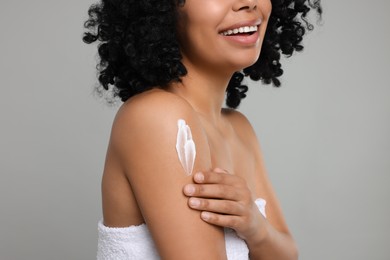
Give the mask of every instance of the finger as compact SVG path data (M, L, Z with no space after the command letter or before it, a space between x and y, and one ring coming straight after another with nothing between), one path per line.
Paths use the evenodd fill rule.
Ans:
M242 182L238 179L241 178L232 174L228 174L227 171L222 170L222 169L217 168L212 171L199 172L195 173L193 178L195 183L205 183L214 184L218 183L223 184L232 185Z
M211 212L223 214L236 215L242 215L244 211L244 209L243 205L237 202L228 200L221 200L207 199L195 198L193 197L188 200L188 205L192 208L198 210L206 211Z
M231 228L236 230L237 229L242 225L244 220L241 217L233 215L223 215L211 212L206 211L202 211L204 212L201 212L201 218L206 222L215 225L223 227Z
M183 191L185 195L195 197L210 198L230 200L238 201L239 200L243 197L241 193L242 193L242 190L241 190L229 185L219 184L208 184L204 185L196 184L187 184L186 186L185 184Z
M227 171L227 170L217 167L218 168L214 168L213 171L219 173L228 174L232 174Z

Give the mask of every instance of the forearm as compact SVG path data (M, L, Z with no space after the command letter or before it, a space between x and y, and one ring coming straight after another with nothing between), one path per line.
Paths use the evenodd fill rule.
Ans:
M298 251L294 241L290 235L281 232L272 227L268 222L264 222L265 224L265 235L262 239L256 238L246 241L249 249L250 255L251 260L298 260Z

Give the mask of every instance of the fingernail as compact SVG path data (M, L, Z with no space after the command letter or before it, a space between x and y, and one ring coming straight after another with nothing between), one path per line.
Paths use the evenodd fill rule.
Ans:
M201 214L201 218L204 220L209 220L210 218L210 213L208 212L202 212Z
M198 207L200 205L200 201L199 200L195 198L191 198L189 201L190 206L194 207Z
M204 177L203 173L199 172L197 173L196 173L194 177L197 182L203 182L204 181Z
M192 185L186 185L184 189L185 194L190 195L192 195L195 191L195 187Z

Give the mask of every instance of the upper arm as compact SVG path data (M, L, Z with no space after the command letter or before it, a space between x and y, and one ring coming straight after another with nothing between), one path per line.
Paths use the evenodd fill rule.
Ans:
M182 191L184 185L192 182L192 177L186 175L181 165L175 148L177 132L177 119L184 119L191 129L197 153L193 172L211 168L210 153L207 142L199 121L195 113L187 103L167 93L158 93L156 94L147 94L124 105L119 111L115 121L112 133L111 142L128 178L143 216L147 224L162 259L222 259L226 258L223 233L221 229L203 222L200 218L199 212L191 209L187 206L187 200Z

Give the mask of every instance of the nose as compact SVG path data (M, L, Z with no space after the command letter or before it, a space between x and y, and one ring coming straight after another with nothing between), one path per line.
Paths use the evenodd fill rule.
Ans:
M257 7L258 0L236 0L233 7L234 11L238 11L245 10L250 11L256 9Z

